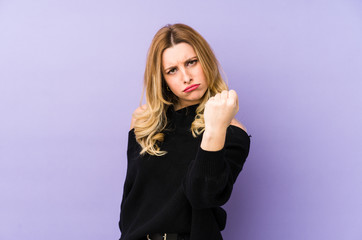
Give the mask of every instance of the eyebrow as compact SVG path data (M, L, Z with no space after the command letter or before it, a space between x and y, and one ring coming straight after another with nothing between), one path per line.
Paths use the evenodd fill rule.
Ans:
M192 56L194 57L191 57L185 60L184 63L192 60L195 58L197 59L197 56ZM169 67L164 69L165 73L166 72L171 69L174 68L175 68L175 66L171 66Z

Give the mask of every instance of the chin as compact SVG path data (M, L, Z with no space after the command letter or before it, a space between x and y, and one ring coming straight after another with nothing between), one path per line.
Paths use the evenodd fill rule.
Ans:
M197 100L200 100L201 99L203 95L202 95L199 93L196 94L192 96L188 96L190 97L186 99L188 100L195 101Z

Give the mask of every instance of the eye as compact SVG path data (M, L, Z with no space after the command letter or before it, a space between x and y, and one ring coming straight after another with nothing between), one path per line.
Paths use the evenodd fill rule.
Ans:
M174 68L170 69L167 73L168 74L174 74L176 72L176 68Z
M187 62L187 66L191 66L195 65L198 60L196 59L192 59L194 60L191 60Z

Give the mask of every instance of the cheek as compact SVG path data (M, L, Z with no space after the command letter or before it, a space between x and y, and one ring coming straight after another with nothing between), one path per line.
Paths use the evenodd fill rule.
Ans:
M198 80L202 80L205 81L205 76L202 68L200 64L195 70L195 77L199 78L198 79Z
M169 87L170 88L172 89L176 87L177 85L177 81L174 76L167 76L169 77L165 78L165 80L167 84Z

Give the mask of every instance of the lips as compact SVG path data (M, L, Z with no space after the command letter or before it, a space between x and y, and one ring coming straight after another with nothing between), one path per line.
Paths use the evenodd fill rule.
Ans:
M196 89L201 85L199 84L195 84L191 85L184 89L183 92L190 92Z

